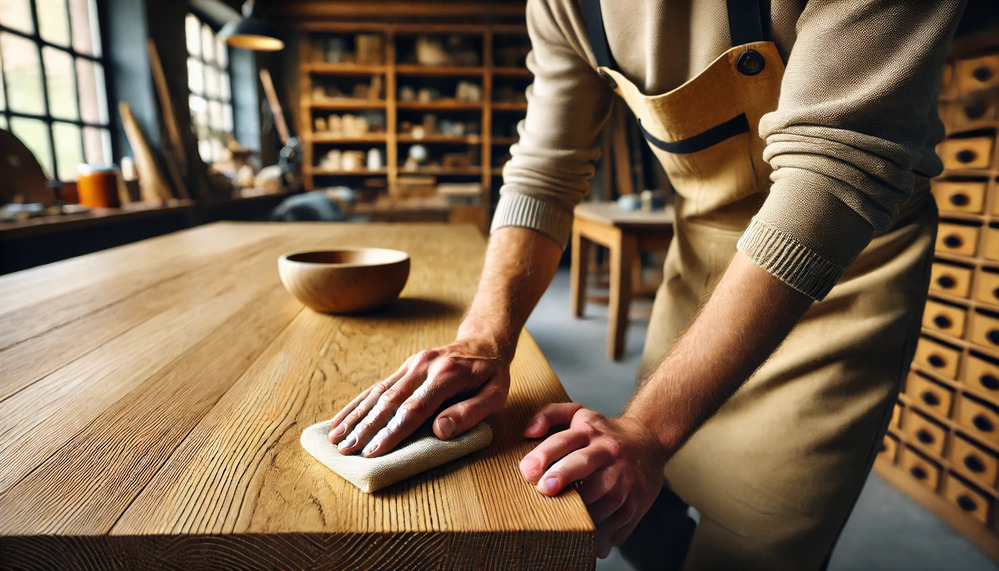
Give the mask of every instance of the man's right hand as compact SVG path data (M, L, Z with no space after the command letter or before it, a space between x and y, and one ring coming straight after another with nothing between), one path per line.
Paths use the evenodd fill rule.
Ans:
M509 391L510 379L510 361L501 357L497 349L465 340L458 340L446 346L421 352L411 356L395 373L359 394L335 416L329 437L342 454L351 454L361 450L364 457L374 457L387 453L413 432L450 400L459 399L438 414L433 423L433 431L438 438L446 440L465 432L490 415L502 409Z

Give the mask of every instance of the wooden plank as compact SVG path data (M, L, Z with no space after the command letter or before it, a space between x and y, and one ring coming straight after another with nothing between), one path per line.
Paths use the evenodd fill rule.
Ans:
M174 111L168 83L154 41L151 37L147 42L147 50L149 57L151 69L159 101L161 115L167 131L169 142L162 150L166 166L169 174L179 195L183 200L192 198L181 173L187 170L188 163L178 120Z
M119 113L134 156L137 171L139 175L140 193L143 201L156 202L173 198L168 184L156 160L155 155L152 150L127 102L121 101L119 105Z
M45 367L20 352L32 347L50 355L58 351L59 331L77 334L89 327L110 330L89 351L58 360L41 379L0 399L0 544L5 566L175 568L179 565L253 566L271 568L500 568L528 563L537 568L593 568L595 539L592 526L575 491L552 499L540 495L519 475L518 460L536 444L519 436L525 422L540 404L567 398L536 345L525 331L512 369L513 383L506 409L491 420L496 438L490 447L452 465L441 467L375 494L363 494L307 455L297 441L303 427L329 417L359 390L384 377L412 352L449 341L471 300L482 263L483 239L471 226L318 224L239 224L192 231L203 243L224 242L231 249L213 266L205 256L180 276L156 267L165 280L141 292L158 296L146 311L134 295L12 347L8 355L37 373ZM329 316L305 310L279 286L274 262L279 251L360 245L403 248L411 254L413 272L401 299L382 311L359 316ZM118 252L93 259L92 272L112 275L108 284L129 271ZM168 251L188 241L185 232L149 244L149 251ZM48 271L13 280L21 287L51 279ZM119 333L112 322L121 315L134 323Z

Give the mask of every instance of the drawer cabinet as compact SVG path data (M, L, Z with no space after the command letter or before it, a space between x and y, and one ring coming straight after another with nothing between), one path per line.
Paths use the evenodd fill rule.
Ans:
M930 300L926 304L922 323L923 327L958 338L964 336L966 321L966 309L953 306Z
M937 262L932 265L931 274L930 291L964 298L968 297L970 292L973 272L971 269L942 262Z
M970 435L985 443L992 445L999 445L999 414L993 409L982 403L962 395L957 406L957 421L961 428Z
M907 446L902 446L899 452L899 466L912 478L922 485L934 492L939 486L941 473L940 468L937 464Z
M906 394L923 409L935 415L939 418L949 418L952 408L954 396L953 390L911 372L907 379Z
M991 164L993 145L993 137L971 137L965 138L946 139L938 146L937 151L943 162L945 169L987 169Z
M999 306L999 274L995 273L982 271L977 274L974 296L974 299L981 302Z
M999 460L994 454L958 434L952 443L948 457L951 467L977 483L988 488L993 488L996 483L996 479L999 474Z
M902 428L904 433L908 436L908 440L917 445L927 452L942 458L948 429L911 408L905 411Z
M960 351L925 337L921 337L918 342L914 358L914 363L947 378L956 380L961 357Z
M999 260L999 229L989 227L985 231L985 235L983 256L989 260Z
M949 123L954 130L980 125L983 121L994 121L997 117L997 103L993 100L980 94L976 94L964 97L960 100L941 104L940 108L941 118Z
M965 256L974 256L977 252L981 228L977 226L970 226L945 223L939 223L935 247L937 252Z
M999 401L999 366L974 355L969 355L966 366L962 375L962 382L971 389L979 393L995 399L993 402Z
M883 439L883 447L879 455L887 461L893 463L897 455L898 445L898 440L889 434L886 434Z
M952 79L959 93L963 94L999 86L999 55L989 55L981 57L959 60L955 62Z
M983 211L986 183L977 181L966 182L962 181L933 181L932 186L932 191L940 212L944 213L949 212L979 213Z
M971 322L970 327L969 340L986 348L995 350L999 348L999 318L977 312L972 312L970 319Z
M987 525L993 501L988 495L965 483L955 476L949 476L944 486L944 497L966 514L982 523Z

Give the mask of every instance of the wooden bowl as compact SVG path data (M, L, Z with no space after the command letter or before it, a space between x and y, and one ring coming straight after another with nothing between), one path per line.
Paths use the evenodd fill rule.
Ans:
M307 306L318 312L340 314L364 312L382 306L397 298L407 281L410 268L410 259L407 253L396 250L373 248L344 248L335 250L299 252L281 256L278 263L280 278L287 290Z

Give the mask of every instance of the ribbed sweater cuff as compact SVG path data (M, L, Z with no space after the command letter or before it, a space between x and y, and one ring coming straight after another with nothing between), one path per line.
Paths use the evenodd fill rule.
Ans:
M768 226L754 218L736 246L738 250L748 255L752 260L778 279L800 292L817 301L823 299L840 279L845 270L807 247L788 234Z
M500 196L491 226L491 233L504 226L515 226L531 228L544 234L556 241L564 250L571 236L572 220L571 214L567 214L564 209L545 201L532 196L516 193L507 193Z

